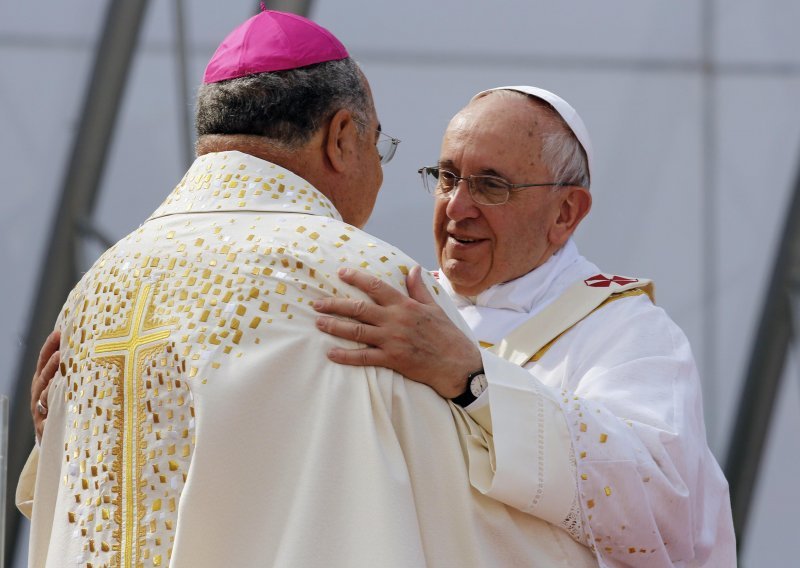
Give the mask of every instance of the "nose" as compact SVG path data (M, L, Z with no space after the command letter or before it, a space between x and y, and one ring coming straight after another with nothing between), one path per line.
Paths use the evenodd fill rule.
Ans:
M468 218L478 217L480 212L470 194L467 179L461 178L456 181L456 186L451 195L448 201L446 212L449 219L456 221Z

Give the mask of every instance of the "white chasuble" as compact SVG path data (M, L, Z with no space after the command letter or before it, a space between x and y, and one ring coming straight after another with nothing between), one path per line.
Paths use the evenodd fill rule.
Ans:
M736 566L736 552L727 482L706 443L699 378L687 338L671 319L644 294L624 296L595 310L537 353L523 368L482 349L489 389L464 411L485 427L486 438L472 444L469 456L471 483L483 493L564 529L592 550L600 567L689 567L727 568ZM602 273L579 254L572 240L542 266L516 280L495 286L473 298L456 295L443 273L438 279L484 347L497 344L516 328L541 313L578 281L590 286L620 287L632 280Z
M73 290L60 316L62 364L49 393L50 412L40 450L34 450L18 489L18 503L33 514L29 566L224 568L229 567L448 567L587 566L596 564L589 550L546 522L477 492L470 484L467 461L470 446L487 438L479 426L430 389L383 368L339 366L328 361L325 353L336 344L351 349L355 344L326 335L315 328L314 299L333 296L366 297L338 280L337 269L344 266L366 269L402 290L412 261L400 251L343 222L329 201L300 177L272 164L235 151L200 156L165 203L139 228L108 250ZM428 286L457 322L459 314L431 278Z

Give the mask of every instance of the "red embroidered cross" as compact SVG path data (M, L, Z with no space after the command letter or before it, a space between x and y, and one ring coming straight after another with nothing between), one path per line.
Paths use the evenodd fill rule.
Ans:
M584 281L587 286L594 287L609 287L613 283L622 286L633 283L638 282L638 279L624 277L615 275L610 277L603 274L598 274L589 278Z

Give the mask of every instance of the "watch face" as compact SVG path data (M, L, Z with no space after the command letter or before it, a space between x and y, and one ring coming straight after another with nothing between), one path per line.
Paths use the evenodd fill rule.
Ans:
M487 388L488 384L485 374L480 374L475 376L474 376L470 383L470 390L475 397L479 397Z

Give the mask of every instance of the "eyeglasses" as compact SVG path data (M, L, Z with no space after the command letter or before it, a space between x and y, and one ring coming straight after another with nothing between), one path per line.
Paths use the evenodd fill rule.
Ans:
M554 182L530 184L513 184L498 176L486 175L473 175L462 177L446 169L433 166L420 168L418 172L421 176L425 189L436 198L443 199L451 198L459 182L463 180L467 182L469 193L474 202L483 205L501 205L506 203L512 190L533 187L562 187L576 185L571 183Z
M381 165L385 165L391 161L401 140L390 136L381 130L379 129L373 129L378 132L379 138L376 144L376 149L379 156ZM353 120L357 123L367 128L370 128L370 126L361 121L354 118Z

